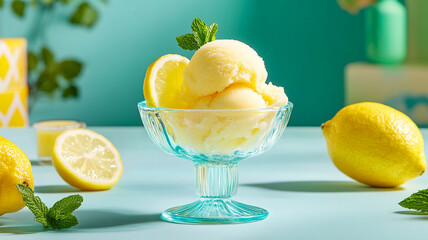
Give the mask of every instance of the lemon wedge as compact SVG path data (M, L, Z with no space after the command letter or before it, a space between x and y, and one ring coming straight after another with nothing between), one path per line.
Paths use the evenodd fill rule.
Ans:
M169 54L161 57L155 61L148 67L144 81L144 86L143 88L145 100L147 101L147 105L151 107L174 108L183 108L183 104L180 99L183 89L183 71L190 61L188 59L182 56L174 54Z
M85 190L103 190L108 189L115 185L120 179L123 169L121 159L119 153L112 143L103 136L87 129L73 129L65 131L57 137L54 146L52 156L53 163L58 173L66 182L75 187Z

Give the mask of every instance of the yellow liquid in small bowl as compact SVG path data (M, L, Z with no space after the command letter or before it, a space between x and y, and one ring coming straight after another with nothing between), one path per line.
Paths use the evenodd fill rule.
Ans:
M40 160L50 160L52 151L56 138L64 131L70 129L81 128L85 126L85 124L80 122L69 120L56 120L52 121L47 121L39 122L33 125L36 129L38 146L38 156Z

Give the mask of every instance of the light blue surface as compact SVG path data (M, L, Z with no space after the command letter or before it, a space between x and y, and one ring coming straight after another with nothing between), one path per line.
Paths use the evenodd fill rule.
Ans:
M43 231L40 224L32 220L33 216L27 208L16 213L0 216L0 236L4 239L41 239L45 240L54 239L184 239L188 240L197 239L256 239L334 239L425 239L428 233L426 216L404 214L405 209L401 208L397 203L419 189L425 189L428 185L428 173L405 184L399 189L388 189L370 188L352 181L336 169L329 158L320 128L298 128L288 127L279 142L269 151L257 157L243 161L239 166L240 176L240 185L237 200L264 207L270 212L268 218L262 221L247 224L198 226L167 223L159 220L160 213L170 206L186 203L198 199L194 192L194 168L189 161L170 156L158 150L148 137L142 127L102 127L92 129L106 136L118 149L121 154L124 166L123 176L119 183L111 190L99 192L78 192L84 196L83 205L75 212L80 224L68 230L62 231ZM57 200L78 191L63 182L52 166L33 166L37 194L50 206ZM0 129L0 135L12 140L32 158L36 156L35 133L33 129ZM422 129L423 137L428 139L428 129Z
M47 43L54 51L60 59L68 57L82 59L86 64L77 84L81 87L81 99L62 102L44 98L36 105L31 114L31 122L56 118L81 120L90 125L140 125L140 120L134 105L143 99L142 85L145 72L150 63L162 55L169 53L175 53L191 57L192 52L179 49L175 40L176 36L189 32L193 18L198 17L209 23L216 22L220 25L217 38L229 38L241 40L254 48L265 61L269 75L268 80L277 85L283 86L291 101L297 104L290 125L319 125L332 117L344 105L343 80L343 69L347 63L364 59L364 39L362 14L355 16L348 14L337 5L336 1L326 1L312 0L306 1L248 0L184 0L180 1L172 0L155 1L151 0L110 0L105 4L98 0L91 1L100 11L100 20L92 30L69 25L66 20L79 0L65 8L57 6L51 23L47 27ZM4 0L5 6L0 11L0 37L18 36L31 37L37 32L38 15L34 10L30 10L24 20L17 19L11 15L8 2L12 0Z

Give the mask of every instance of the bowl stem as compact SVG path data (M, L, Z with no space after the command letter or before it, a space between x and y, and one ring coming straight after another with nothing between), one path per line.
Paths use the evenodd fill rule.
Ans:
M257 221L265 219L269 213L264 209L238 202L231 199L237 193L238 181L238 165L235 163L222 164L209 162L211 163L195 163L197 191L201 198L193 203L171 208L164 211L161 216L163 220L171 222L180 223L207 224L217 224L240 223Z
M197 193L203 198L229 198L236 195L237 191L238 183L238 164L203 164L195 163L196 175L196 183Z

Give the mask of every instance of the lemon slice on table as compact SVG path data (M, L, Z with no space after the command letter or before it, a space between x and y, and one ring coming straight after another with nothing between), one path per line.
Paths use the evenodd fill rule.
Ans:
M183 75L182 75L184 68L188 65L189 61L188 59L182 56L174 54L169 54L161 57L155 61L148 67L144 81L144 96L148 106L152 107L173 108L182 108L182 101L180 101L180 97L183 87Z
M68 183L73 186L85 190L103 190L108 189L115 185L120 179L123 169L121 159L119 153L112 143L103 136L87 129L73 129L65 131L60 135L56 139L52 155L53 164L61 177Z

